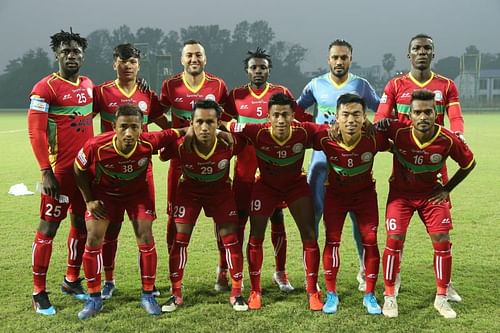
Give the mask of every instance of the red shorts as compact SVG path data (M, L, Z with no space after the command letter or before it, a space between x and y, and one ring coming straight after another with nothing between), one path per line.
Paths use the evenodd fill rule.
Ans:
M149 188L147 188L142 191L136 193L132 195L123 197L116 197L108 195L104 193L94 193L95 199L103 201L107 216L111 224L118 224L123 222L125 210L128 216L131 221L144 221L151 222L156 219L155 206L154 200L149 194ZM87 221L97 220L91 213L87 211L85 217L86 222Z
M403 195L394 190L390 190L387 201L386 214L386 228L387 234L406 234L413 213L417 211L426 228L428 233L446 233L453 228L449 203L448 201L437 204L433 204L428 201L427 197L415 198L410 198Z
M345 219L348 212L352 212L356 218L359 230L362 235L370 233L377 233L378 223L378 212L377 195L375 189L370 189L351 194L341 193L331 190L327 188L325 193L324 208L324 216L325 230L326 234L341 235Z
M257 168L257 159L254 146L247 145L237 156L234 169L234 179L243 182L254 182Z
M252 194L250 216L255 216L259 215L264 216L271 216L275 208L283 208L283 202L289 205L298 199L304 197L313 197L305 175L302 175L297 181L286 188L281 189L277 189L266 184L260 179L255 183Z
M176 193L175 202L172 211L175 223L195 224L202 207L207 217L212 217L216 224L231 222L238 223L238 218L237 211L233 193L229 183L217 183L216 185L195 183L190 181L180 181Z
M80 191L77 187L73 173L56 173L54 175L59 184L59 193L60 191L59 201L45 194L41 194L40 213L40 219L41 219L47 222L59 222L66 219L68 208L71 214L83 216L86 210L86 206Z

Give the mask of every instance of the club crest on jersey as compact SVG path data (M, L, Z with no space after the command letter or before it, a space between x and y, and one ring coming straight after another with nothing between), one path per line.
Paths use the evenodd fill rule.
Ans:
M142 167L143 166L147 164L148 162L148 158L146 157L142 158L138 161L138 166Z
M87 88L87 93L91 99L93 96L92 88Z
M302 152L304 149L304 147L302 143L296 143L294 146L293 144L292 151L297 154L298 153Z
M211 94L207 94L205 97L206 100L209 100L216 101L215 95Z
M438 163L442 161L442 155L437 153L430 155L430 161L434 163Z
M219 161L218 165L218 169L221 170L226 169L229 163L230 162L226 159L222 159L224 160Z
M437 90L434 91L435 97L435 101L441 101L443 100L443 96L441 91Z
M147 109L147 103L144 101L140 101L138 104L138 106L142 112L145 112Z
M370 152L366 152L362 154L361 155L361 160L365 162L368 162L372 160L373 156L374 155Z

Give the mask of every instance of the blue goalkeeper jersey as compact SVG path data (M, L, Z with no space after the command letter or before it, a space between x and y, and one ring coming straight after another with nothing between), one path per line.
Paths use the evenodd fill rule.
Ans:
M298 105L305 110L314 104L316 105L313 116L315 122L321 124L327 124L331 123L335 120L336 106L338 97L343 94L348 93L354 93L360 95L365 101L367 108L376 111L378 107L380 99L379 97L368 81L350 72L346 81L338 86L330 77L330 71L311 80L305 87L301 95L297 101Z

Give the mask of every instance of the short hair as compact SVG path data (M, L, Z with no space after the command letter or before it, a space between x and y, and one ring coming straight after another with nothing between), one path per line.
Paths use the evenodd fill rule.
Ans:
M247 70L250 59L254 58L258 58L267 60L269 65L270 66L267 67L272 68L272 63L271 56L265 52L267 51L259 47L254 51L249 51L247 52L247 56L243 61L245 67L243 67Z
M183 46L189 45L193 45L198 44L202 46L203 46L201 42L198 40L193 39L189 39L189 40L184 41Z
M336 110L339 111L341 105L349 104L352 103L356 103L361 105L364 112L366 112L366 105L365 101L360 95L353 93L347 93L340 95L337 100Z
M353 51L352 45L350 43L343 39L337 39L330 43L328 50L329 52L333 46L340 46L347 47L350 51L351 55Z
M123 104L119 106L118 106L115 112L115 121L121 116L137 116L141 119L140 120L142 124L143 117L143 113L139 107L137 105L133 104Z
M294 110L294 100L287 95L283 93L276 93L272 95L271 96L268 102L268 110L270 110L273 105L289 105L292 110Z
M68 44L72 41L74 41L85 51L87 47L88 43L86 38L81 37L79 33L75 33L73 32L71 26L70 28L70 32L66 32L62 30L60 32L50 36L51 42L50 41L50 46L53 52L56 52L59 47L62 43Z
M416 100L421 100L426 101L430 100L434 101L435 99L435 93L427 89L416 89L418 90L414 90L411 96L411 102L415 101Z
M115 59L119 58L124 59L135 58L140 59L141 55L141 54L140 50L131 44L129 43L125 43L127 44L121 44L115 47L113 51L113 58Z
M419 39L430 39L432 43L433 49L434 47L433 38L430 36L426 34L421 33L416 35L411 38L409 43L408 46L408 51L412 50L411 49L411 44L414 40Z
M204 99L202 100L197 100L193 106L193 117L194 119L194 114L197 109L213 109L216 111L217 119L220 119L222 112L222 108L217 102L213 100Z

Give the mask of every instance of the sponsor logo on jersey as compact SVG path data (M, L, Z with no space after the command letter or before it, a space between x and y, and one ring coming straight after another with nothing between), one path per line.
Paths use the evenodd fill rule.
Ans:
M182 103L183 102L183 98L181 97L176 97L174 101L176 103Z
M105 168L110 169L114 168L114 164L108 164L104 165Z
M240 110L248 110L248 108L249 108L247 104L243 104L241 105L240 106Z
M142 167L143 166L147 164L148 162L148 158L146 157L141 158L138 162L138 166Z
M216 101L215 95L211 94L207 94L205 97L206 100L209 100Z
M443 99L443 95L441 91L440 90L436 90L434 91L435 97L435 101L442 101Z
M78 153L77 157L81 164L84 166L87 164L87 159L85 154L83 150L84 149L80 149L79 153Z
M407 98L411 98L411 93L407 92L406 92L402 94L401 97L402 99Z
M31 97L30 108L32 110L44 112L48 113L49 109L49 104L45 102L43 98L35 97Z
M431 162L436 163L437 163L441 162L442 158L442 155L437 153L433 154L430 157Z
M374 155L370 152L366 152L362 154L361 155L361 160L365 162L367 162L371 160L372 160L373 156Z
M138 106L142 112L145 112L146 111L148 107L146 102L144 101L139 101Z
M380 101L380 103L386 103L387 101L387 95L384 93L381 98Z
M304 147L302 143L297 143L293 145L292 150L293 152L297 154L298 153L302 152L304 148Z
M229 163L230 162L226 159L222 159L224 160L219 161L218 166L219 170L221 170L226 169Z
M66 100L71 99L71 94L66 94L63 96L63 100Z
M109 108L116 108L118 107L118 103L114 102L110 102L108 105Z

